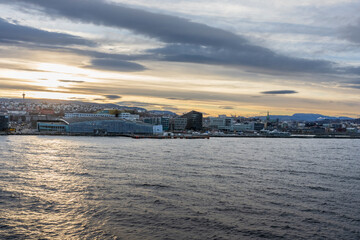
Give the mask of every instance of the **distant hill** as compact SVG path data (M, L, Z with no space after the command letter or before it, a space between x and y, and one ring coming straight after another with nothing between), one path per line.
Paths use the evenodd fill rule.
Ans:
M131 107L125 106L114 104L99 104L106 108L115 108L125 110L136 110L140 112L144 112L148 110L147 109L139 107Z
M113 108L127 110L132 110L147 111L145 108L135 107L121 106L121 105L105 103L99 103L89 102L78 100L70 100L50 99L26 99L24 100L20 98L12 98L14 99L8 98L0 98L0 101L13 101L18 102L35 103L40 104L40 103L59 104L70 104L89 105L96 105L100 106L104 108Z
M324 120L350 120L353 118L345 117L339 117L327 116L319 114L298 113L297 113L290 116L291 115L270 115L270 119L273 120L279 119L279 121L301 121L312 122ZM266 118L266 116L259 116L260 119L265 120Z

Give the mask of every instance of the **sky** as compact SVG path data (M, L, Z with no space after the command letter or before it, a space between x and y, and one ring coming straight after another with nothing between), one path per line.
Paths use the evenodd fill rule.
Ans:
M142 107L151 110L167 110L179 113L195 110L214 116L220 114L247 116L265 115L267 111L275 115L287 115L295 113L317 113L334 116L360 117L360 0L269 0L265 1L253 0L110 0L0 0L0 97L19 98L24 92L27 98L44 98L74 100Z

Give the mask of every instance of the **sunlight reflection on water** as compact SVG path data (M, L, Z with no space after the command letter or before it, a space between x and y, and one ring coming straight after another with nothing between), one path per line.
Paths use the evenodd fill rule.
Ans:
M172 140L139 140L124 138L64 137L35 136L9 136L0 138L0 239L59 239L117 239L179 239L300 238L359 239L360 205L360 167L357 150L360 144L359 140L247 139Z

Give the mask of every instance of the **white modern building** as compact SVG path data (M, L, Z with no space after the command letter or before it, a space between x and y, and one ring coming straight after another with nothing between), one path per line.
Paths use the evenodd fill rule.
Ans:
M210 127L215 128L220 130L233 131L233 119L232 117L228 117L225 115L220 115L217 117L210 117Z

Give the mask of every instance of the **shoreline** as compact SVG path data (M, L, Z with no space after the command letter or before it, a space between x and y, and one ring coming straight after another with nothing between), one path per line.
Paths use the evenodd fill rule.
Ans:
M137 134L111 134L106 135L84 134L80 134L58 133L43 133L38 132L34 133L0 133L0 136L70 136L105 137L125 137L137 139L198 139L221 138L286 138L309 139L360 139L360 135L298 135L282 136L260 135L225 135L227 134L221 135L188 135L186 134L179 136L147 135Z

